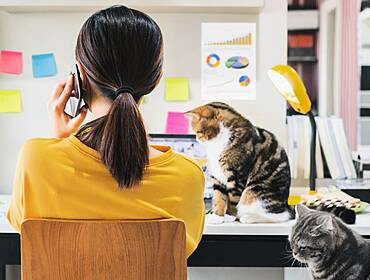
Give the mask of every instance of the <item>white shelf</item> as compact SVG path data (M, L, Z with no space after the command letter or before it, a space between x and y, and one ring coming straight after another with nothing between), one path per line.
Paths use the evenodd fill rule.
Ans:
M288 30L308 30L319 29L319 14L318 10L291 10L293 11L288 11Z
M266 0L126 0L123 5L149 12L170 13L233 13L237 14L248 13L258 13L264 6ZM97 10L117 4L118 4L118 1L110 0L7 0L3 1L0 1L0 11L5 11L11 13L38 12L89 12Z

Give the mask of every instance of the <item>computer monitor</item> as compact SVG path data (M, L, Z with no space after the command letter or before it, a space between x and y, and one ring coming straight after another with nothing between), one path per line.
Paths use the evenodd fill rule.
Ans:
M149 134L149 140L150 144L157 145L162 145L169 146L176 152L184 155L192 159L196 162L201 166L206 178L205 189L205 198L211 198L213 193L213 188L208 174L206 165L207 159L205 146L197 141L195 135L187 134Z

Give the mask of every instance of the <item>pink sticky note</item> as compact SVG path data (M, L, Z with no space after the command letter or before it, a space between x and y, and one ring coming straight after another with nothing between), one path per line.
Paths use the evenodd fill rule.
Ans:
M189 122L187 118L185 117L183 113L179 112L168 112L167 117L166 129L166 133L171 134L188 134L189 126Z
M22 52L10 51L4 51L4 50L0 52L0 73L17 74L21 74L22 72Z

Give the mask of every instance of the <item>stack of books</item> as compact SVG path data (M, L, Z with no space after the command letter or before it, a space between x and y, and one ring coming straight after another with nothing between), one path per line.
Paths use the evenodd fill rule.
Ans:
M332 179L347 179L356 178L357 174L353 162L351 153L349 149L342 119L333 116L331 117L316 117L317 130L316 147L316 156L317 178L324 178L324 165L325 163ZM291 169L292 178L308 179L310 171L310 157L311 135L312 132L310 122L307 116L288 116L288 153Z

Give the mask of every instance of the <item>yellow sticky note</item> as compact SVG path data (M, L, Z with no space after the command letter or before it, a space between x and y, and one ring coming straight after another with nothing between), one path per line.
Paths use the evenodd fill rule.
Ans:
M189 82L188 78L178 77L167 77L165 80L165 84L166 100L169 101L185 101L189 100Z
M0 113L17 112L21 112L21 92L18 90L0 90Z
M145 96L142 96L140 99L138 104L141 105L145 103Z

